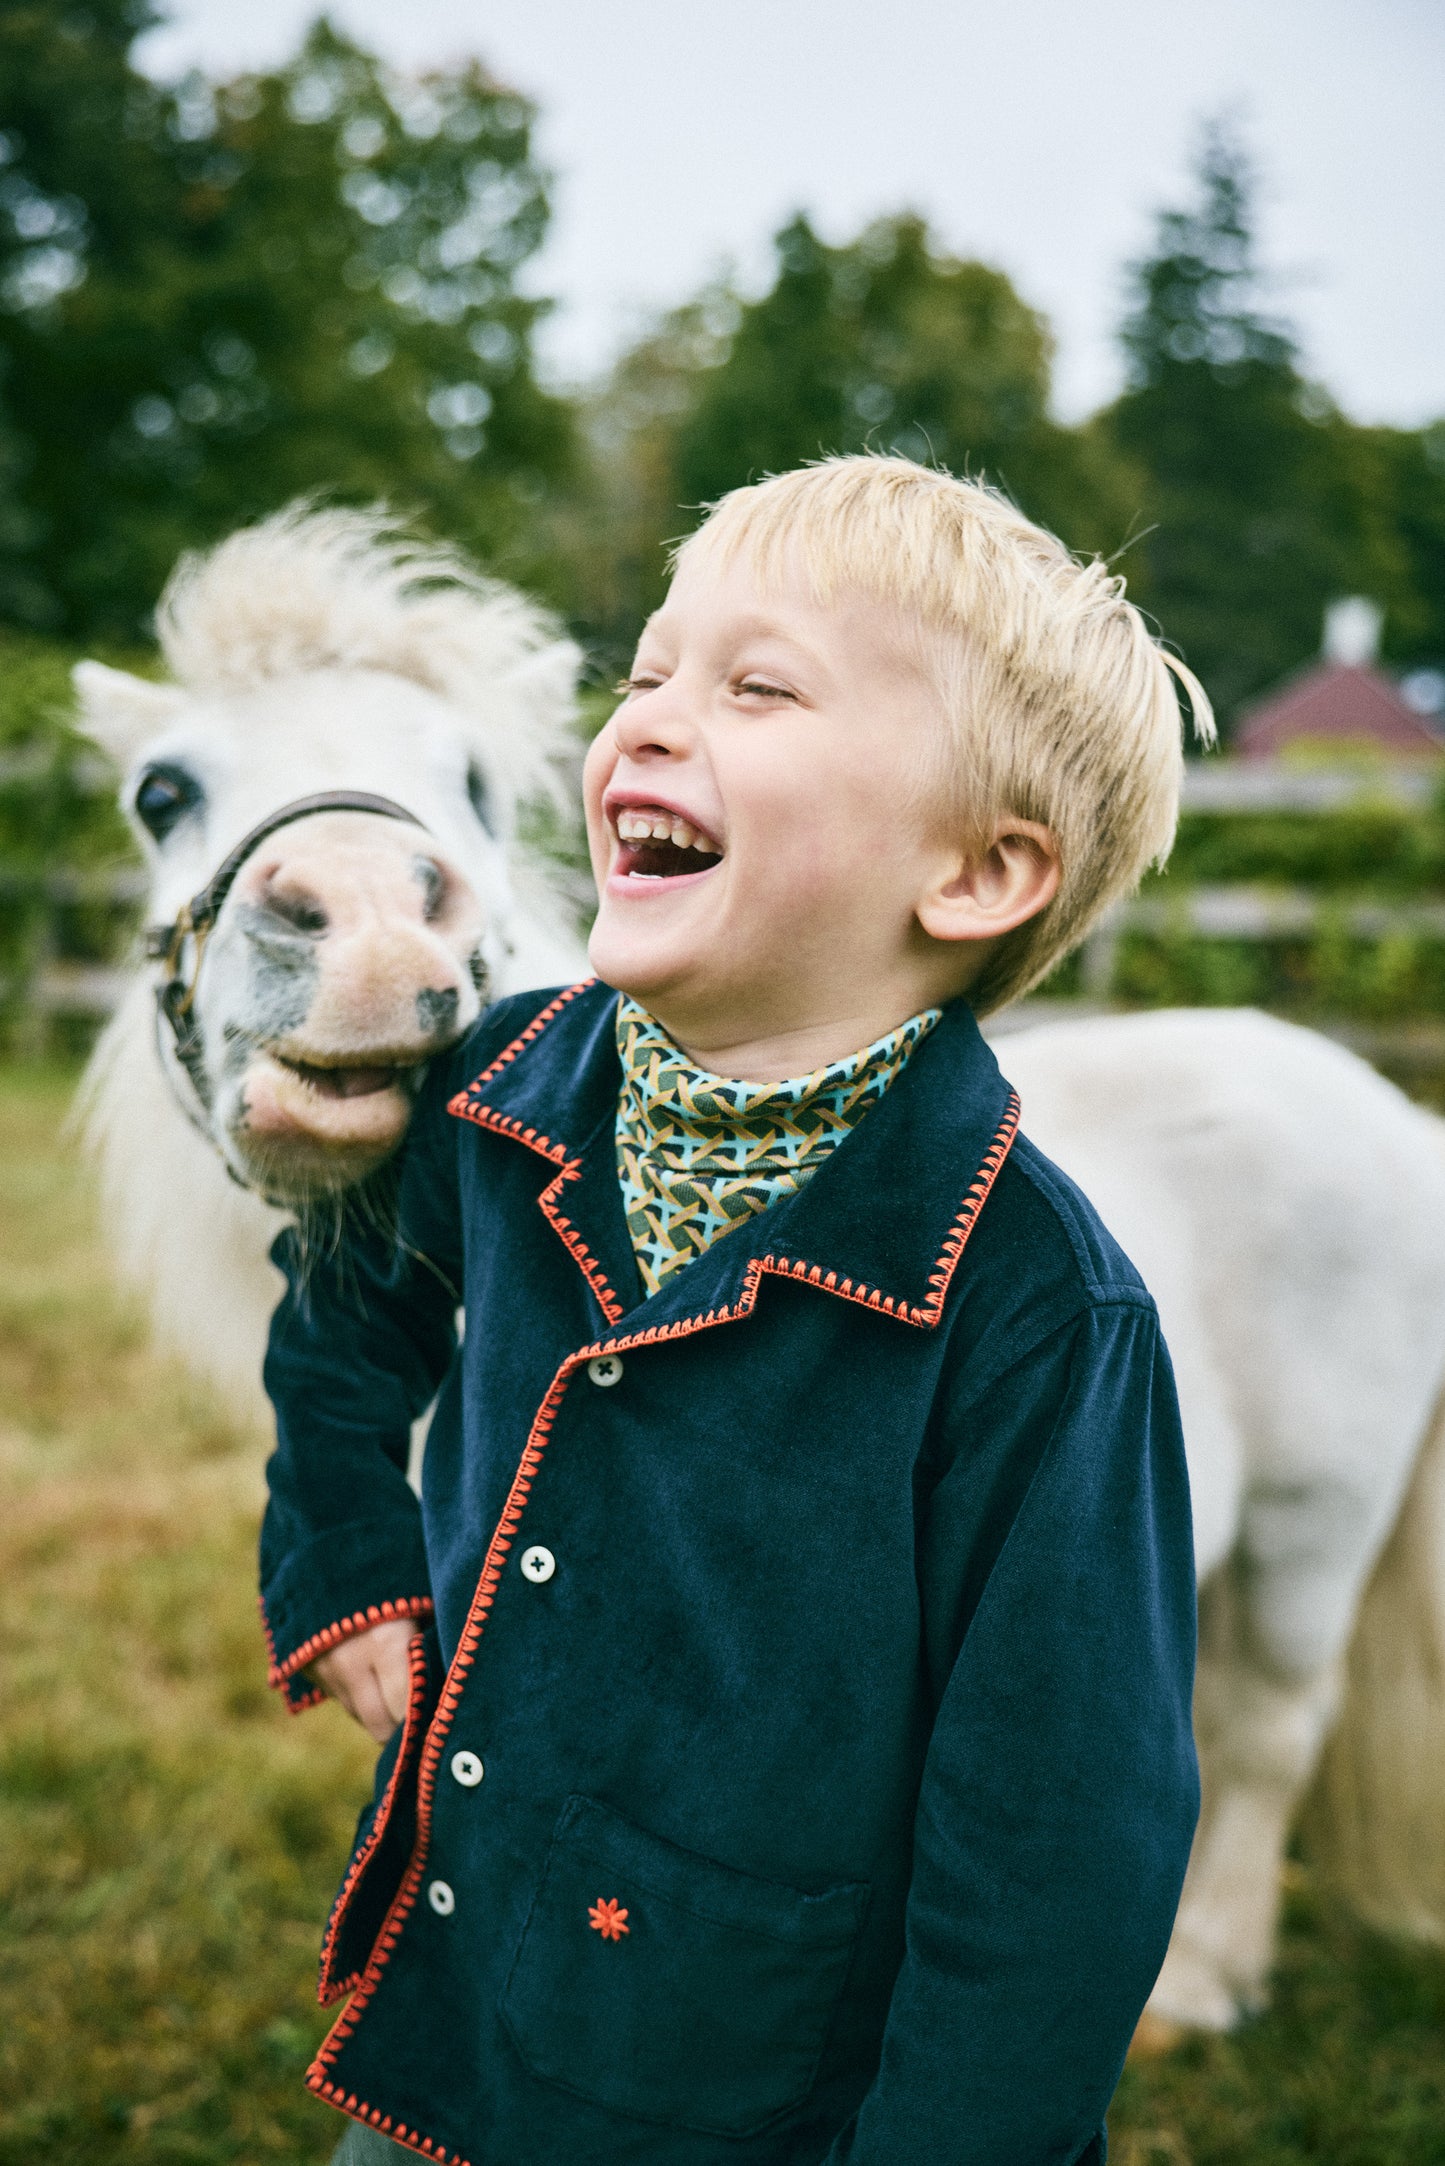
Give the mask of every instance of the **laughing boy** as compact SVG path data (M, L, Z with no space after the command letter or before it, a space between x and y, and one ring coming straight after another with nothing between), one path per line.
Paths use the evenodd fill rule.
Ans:
M996 495L898 458L832 460L727 496L690 540L586 770L586 814L599 895L591 983L495 1005L425 1085L402 1162L396 1238L359 1224L328 1261L278 1245L290 1281L267 1363L279 1434L262 1554L276 1680L298 1706L333 1693L386 1748L323 1951L323 1997L351 1995L308 2080L353 2119L338 2160L421 2156L459 2166L1098 2166L1105 2108L1167 1942L1197 1811L1190 1715L1194 1622L1189 1506L1174 1387L1150 1295L1081 1195L1033 1146L975 1019L1033 985L1170 844L1181 768L1176 671L1101 565L1081 565ZM410 1424L439 1389L418 1501L404 1475Z

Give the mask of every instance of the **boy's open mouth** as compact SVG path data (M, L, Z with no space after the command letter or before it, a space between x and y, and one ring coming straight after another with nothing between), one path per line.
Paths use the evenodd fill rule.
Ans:
M624 878L659 881L696 876L714 868L724 853L712 838L682 817L661 808L627 807L618 809L614 823L620 849L613 873Z

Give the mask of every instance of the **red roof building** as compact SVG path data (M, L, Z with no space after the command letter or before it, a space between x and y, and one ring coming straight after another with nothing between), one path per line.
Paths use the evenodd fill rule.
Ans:
M1395 760L1438 757L1445 752L1445 740L1406 702L1389 678L1370 665L1325 660L1306 669L1276 693L1245 711L1234 735L1232 750L1245 759L1273 758L1298 741L1337 741L1343 747L1370 744Z

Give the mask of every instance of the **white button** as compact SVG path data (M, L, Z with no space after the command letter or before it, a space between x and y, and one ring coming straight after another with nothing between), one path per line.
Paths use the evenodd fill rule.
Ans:
M610 1388L619 1382L623 1374L624 1364L619 1356L610 1354L595 1357L588 1362L588 1376L595 1386Z
M428 1884L427 1894L429 1902L434 1911L441 1916L449 1916L455 1911L455 1895L450 1885L443 1880L435 1879Z
M463 1787L475 1787L483 1781L484 1769L482 1761L475 1753L465 1750L459 1750L453 1754L450 1764L454 1779Z
M520 1568L524 1576L534 1583L541 1583L551 1579L556 1569L556 1560L552 1552L544 1546L531 1546L521 1555Z

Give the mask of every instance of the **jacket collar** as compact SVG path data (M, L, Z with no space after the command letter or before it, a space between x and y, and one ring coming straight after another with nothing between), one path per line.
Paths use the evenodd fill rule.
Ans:
M951 1003L888 1092L799 1190L726 1236L642 1301L617 1178L614 1129L620 1074L615 1041L615 992L591 980L557 995L474 1081L449 1101L449 1112L520 1142L558 1169L538 1200L590 1282L608 1326L633 1338L747 1313L763 1272L798 1280L927 1329L939 1321L955 1266L1017 1131L1018 1105L964 1001Z

